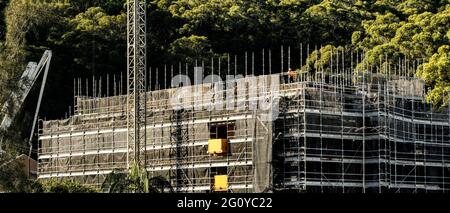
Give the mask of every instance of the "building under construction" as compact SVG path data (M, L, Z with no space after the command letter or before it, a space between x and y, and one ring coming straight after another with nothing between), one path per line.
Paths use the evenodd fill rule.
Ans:
M145 142L140 154L144 165L150 176L166 178L175 192L270 192L287 191L310 192L448 192L450 188L450 113L447 108L435 107L424 101L425 86L422 80L411 77L406 60L393 65L386 62L382 67L366 69L353 66L345 67L348 62L342 55L331 61L328 67L307 67L301 61L296 67L304 67L296 71L269 73L255 76L254 55L250 64L245 56L245 65L239 66L234 62L234 76L240 72L244 77L223 81L204 82L192 85L161 86L154 83L145 93L145 126L141 127L145 134ZM39 121L38 178L70 178L87 184L100 186L109 172L126 170L129 166L130 149L127 143L127 96L122 94L118 85L110 85L106 88L114 88L114 95L102 96L98 90L103 87L94 81L91 95L87 92L81 92L82 81L76 80L74 113L64 120ZM221 65L212 60L210 65L180 67L179 72L192 76L196 69L220 76L231 73L229 59L227 73L221 73ZM148 82L157 82L163 72L165 81L174 76L173 68L152 76ZM281 58L281 70L286 59ZM290 55L287 64L291 66ZM256 68L264 70L264 65Z

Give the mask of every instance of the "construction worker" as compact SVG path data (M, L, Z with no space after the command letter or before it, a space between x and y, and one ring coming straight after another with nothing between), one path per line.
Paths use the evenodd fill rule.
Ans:
M297 73L297 72L292 70L290 67L287 73L288 77L288 81L290 82L294 81L295 77L296 79Z

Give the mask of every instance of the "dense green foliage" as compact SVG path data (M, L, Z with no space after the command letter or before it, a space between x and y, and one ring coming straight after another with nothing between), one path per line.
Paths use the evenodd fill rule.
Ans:
M428 88L428 100L436 104L447 105L450 86L450 0L148 0L148 61L152 64L159 64L198 57L211 53L242 52L247 49L256 50L264 48L277 47L282 44L296 45L300 42L316 45L330 44L304 58L311 65L319 66L327 64L331 51L342 51L344 46L366 52L362 62L367 66L383 66L380 59L389 58L394 64L399 57L420 60L415 73L426 81ZM67 3L34 4L19 0L0 0L0 84L3 89L0 92L1 102L13 88L28 60L37 60L46 48L52 49L54 53L46 94L44 100L41 117L58 118L64 114L73 101L72 93L73 78L97 76L124 72L126 65L126 11L125 0L72 0ZM32 104L21 118L26 127L29 122ZM20 138L20 134L13 135Z
M128 172L120 171L116 171L109 174L108 175L105 180L101 187L103 192L112 193L163 193L166 191L172 192L173 191L170 185L167 180L162 177L158 177L148 178L147 170L143 169L139 169L139 167L134 164Z
M63 180L50 180L38 181L34 181L32 187L31 187L34 193L95 193L99 191L96 188L80 184L81 183L71 181L66 179L61 179Z
M79 183L71 181L67 179L55 180L56 179L48 180L31 180L27 177L22 164L20 163L21 161L14 160L10 160L11 158L14 159L14 157L8 157L9 153L4 155L0 155L0 192L25 193L91 193L99 191L92 187L83 185Z
M34 186L33 182L28 180L23 171L22 166L18 161L12 161L16 157L11 157L6 155L0 155L0 192L24 192L31 191Z
M294 45L300 42L315 44L330 44L336 47L349 45L367 52L363 62L379 66L379 58L387 56L395 61L399 57L420 59L425 63L429 63L429 59L438 53L438 49L449 44L449 18L450 8L447 0L377 0L347 0L343 1L325 0L151 0L148 5L149 55L149 63L163 63L197 57L212 51L217 53L230 52L241 52L245 49L258 49L286 44ZM63 90L52 90L46 100L57 109L44 109L43 114L50 118L59 116L66 111L70 96L65 95L71 88L71 77L78 77L118 73L124 70L125 66L126 5L124 0L68 1L68 4L57 3L49 4L32 4L17 0L0 0L0 9L10 2L3 15L7 18L5 23L0 22L0 32L4 33L0 66L3 71L0 80L4 85L19 75L27 61L31 59L37 60L43 49L49 48L55 51L51 77L52 88L63 88ZM440 87L435 87L437 81L428 82L432 92Z

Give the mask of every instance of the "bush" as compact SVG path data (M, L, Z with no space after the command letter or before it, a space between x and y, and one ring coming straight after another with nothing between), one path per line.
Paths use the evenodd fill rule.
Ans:
M96 188L89 186L84 185L80 183L76 182L67 179L55 180L57 179L52 179L50 180L41 180L35 181L33 192L48 193L95 193L99 191Z

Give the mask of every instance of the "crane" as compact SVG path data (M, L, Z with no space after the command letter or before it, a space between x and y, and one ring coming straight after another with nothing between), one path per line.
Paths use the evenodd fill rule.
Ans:
M146 57L146 47L147 43L146 38L146 6L147 8L146 0L128 0L127 9L127 111L126 115L127 119L127 168L129 169L132 164L140 167L144 166L145 160L144 158L146 138L146 133L145 129L146 123L146 100L145 91Z
M146 9L147 5L146 0L128 0L127 9L127 111L126 115L127 123L127 169L133 164L139 166L143 166L143 160L146 138L146 133L145 129L146 121L146 98L145 91L146 57L147 53L146 28ZM43 92L48 71L48 67L51 57L51 51L50 55L45 58L42 65L47 64L43 82L34 119L32 130L30 137L30 143L32 138Z
M46 50L38 63L33 62L29 62L26 69L22 75L19 81L18 86L18 90L11 92L8 100L4 104L1 111L2 116L3 116L0 127L1 129L6 130L10 127L12 122L22 107L23 104L28 95L38 78L43 69L44 70L44 74L42 82L37 105L32 126L32 128L29 140L30 149L29 152L29 156L31 156L32 145L31 144L33 137L39 111L46 82L48 74L50 64L52 56L52 50ZM0 141L0 153L2 152L1 147L3 141L3 137ZM13 109L9 112L8 108Z

